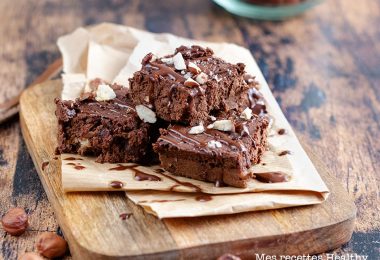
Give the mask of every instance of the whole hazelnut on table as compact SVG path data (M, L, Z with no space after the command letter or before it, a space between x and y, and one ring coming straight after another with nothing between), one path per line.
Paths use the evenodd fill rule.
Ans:
M54 258L62 256L66 253L67 249L67 242L60 236L54 233L48 232L43 232L37 239L36 246L37 250L41 255L46 257L49 258Z
M11 235L15 236L19 236L24 233L26 229L28 226L28 216L23 208L12 208L5 214L1 220L1 224L2 224L4 230Z
M28 252L20 256L21 257L17 259L19 260L43 260L43 258L39 255L36 253L32 252Z

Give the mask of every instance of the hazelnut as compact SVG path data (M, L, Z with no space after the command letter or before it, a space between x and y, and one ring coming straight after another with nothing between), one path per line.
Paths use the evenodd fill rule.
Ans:
M67 249L67 242L60 236L54 233L49 232L45 232L38 236L38 238L36 244L37 251L42 255L48 258L54 258L62 256L66 253Z
M15 236L19 236L24 233L26 229L28 226L28 216L23 208L12 208L4 215L1 221L4 230L10 234L11 235Z
M28 252L24 254L19 257L19 260L43 260L43 258L39 255L36 253L32 252Z

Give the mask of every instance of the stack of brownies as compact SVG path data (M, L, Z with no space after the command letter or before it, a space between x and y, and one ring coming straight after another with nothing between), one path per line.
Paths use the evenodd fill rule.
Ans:
M253 164L257 164L266 148L267 130L269 122L263 97L258 90L258 85L254 78L245 73L245 65L241 63L235 65L213 56L213 50L196 46L188 47L182 46L177 48L174 54L159 58L150 53L143 58L141 70L134 73L129 88L96 80L87 86L90 90L74 101L63 101L56 98L56 114L59 124L57 153L75 153L97 157L97 162L121 163L125 162L156 163L158 159L164 169L176 175L215 183L219 185L225 184L237 187L246 187L248 180L253 176L248 170Z

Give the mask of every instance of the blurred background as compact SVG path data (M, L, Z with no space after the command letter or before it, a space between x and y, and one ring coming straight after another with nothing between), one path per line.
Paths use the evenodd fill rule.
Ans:
M375 259L379 254L380 221L379 217L380 135L380 0L337 0L333 1L305 0L249 0L245 1L231 0L163 0L159 1L117 0L37 0L0 0L0 104L16 96L60 56L56 44L57 37L72 31L78 27L104 22L118 23L154 32L169 32L180 36L202 40L221 42L232 42L250 49L285 114L304 146L309 148L324 161L331 174L338 177L348 192L354 196L358 209L358 218L353 238L350 243L339 249L338 253L351 252L369 255L369 259ZM53 212L41 185L20 133L17 116L0 125L0 205L6 207L19 204L28 205L30 211L40 216L40 230L53 230L58 228ZM34 238L30 237L23 240L3 239L0 243L0 256L6 259L16 257L18 250L33 249Z

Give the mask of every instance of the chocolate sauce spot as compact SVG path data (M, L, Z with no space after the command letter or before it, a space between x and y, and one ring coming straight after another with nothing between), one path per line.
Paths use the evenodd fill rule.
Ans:
M122 213L118 216L122 219L120 220L125 220L130 218L133 214L134 213Z
M283 151L278 154L279 156L283 156L288 154L292 154L291 153L289 150L285 150Z
M267 165L265 164L267 163L262 163L263 166Z
M212 196L208 195L198 195L200 196L196 196L195 200L198 201L202 202L206 202L212 200Z
M43 172L45 169L49 164L49 163L50 162L47 161L43 162L41 166Z
M78 170L82 170L86 168L85 166L77 165L73 167L75 168L74 169Z
M288 180L288 179L287 175L281 172L266 172L262 173L259 173L255 174L256 180L261 181L259 182L270 183L287 182Z
M111 187L115 189L121 189L123 187L123 183L119 181L112 181L110 184Z
M66 165L71 165L76 166L76 164L74 163L66 163Z
M63 160L82 160L84 159L72 157L68 157Z
M161 178L157 176L149 174L148 174L140 171L136 171L138 172L135 172L135 176L134 179L138 181L161 181ZM135 168L134 170L136 170Z
M286 130L284 129L279 129L277 133L280 135L284 135L286 132Z
M123 171L128 169L132 169L137 165L131 165L133 166L129 165L128 166L119 164L117 165L119 166L111 168L108 170L113 171Z

